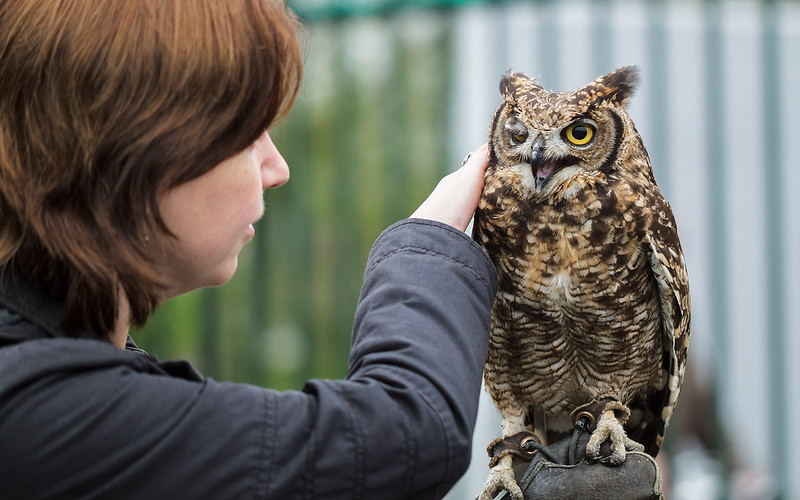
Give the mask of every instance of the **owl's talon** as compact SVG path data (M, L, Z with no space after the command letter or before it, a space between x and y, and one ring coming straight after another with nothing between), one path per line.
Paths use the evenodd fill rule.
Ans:
M625 460L627 455L627 451L644 451L644 446L629 438L626 434L622 423L615 415L614 410L608 409L603 412L598 421L595 429L591 436L586 448L586 457L591 460L597 460L607 465L621 465ZM605 440L610 440L612 452L609 456L601 456L600 447Z
M512 467L512 456L505 456L491 469L483 490L475 500L493 500L497 494L504 490L507 491L511 500L524 500L523 494L517 482Z

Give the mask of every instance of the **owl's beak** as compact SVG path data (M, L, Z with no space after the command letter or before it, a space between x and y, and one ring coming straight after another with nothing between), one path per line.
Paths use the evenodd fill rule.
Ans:
M541 134L538 134L531 145L531 156L529 160L529 163L535 171L538 164L541 160L544 150L544 139Z
M535 180L537 191L540 191L553 174L562 168L577 161L574 157L569 156L558 158L545 158L544 149L544 140L540 134L534 141L532 145L532 153L528 162L531 167L533 176Z
M529 160L528 161L531 167L534 174L536 174L537 171L539 166L542 161L542 154L535 151L534 151Z
M544 159L544 140L542 136L538 135L532 144L531 155L528 161L531 167L533 175L536 181L536 185L537 189L540 189L546 179L544 178L540 178L539 173L540 167Z

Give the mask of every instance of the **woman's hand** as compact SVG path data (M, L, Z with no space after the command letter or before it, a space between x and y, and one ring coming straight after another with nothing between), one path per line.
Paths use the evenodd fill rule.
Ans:
M477 207L483 189L484 177L488 162L488 148L485 143L469 157L468 161L456 171L444 177L429 196L410 217L414 218L427 219L444 223L460 230L465 231Z

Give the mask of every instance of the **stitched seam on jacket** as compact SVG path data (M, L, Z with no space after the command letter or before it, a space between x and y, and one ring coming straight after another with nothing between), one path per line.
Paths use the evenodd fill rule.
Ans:
M491 287L481 275L470 265L460 260L448 255L422 247L411 246L407 246L402 248L394 250L383 255L370 265L367 272L371 272L381 263L385 260L399 254L406 253L426 254L445 258L457 264L461 267L465 268L482 283L487 292L491 294Z
M358 500L364 498L364 488L366 473L366 462L364 442L364 434L360 426L356 415L352 408L352 404L347 391L342 391L338 386L334 385L337 391L343 398L347 405L347 412L348 418L351 423L351 429L352 441L355 447L354 454L354 463L355 473L352 500Z
M407 418L404 414L401 423L401 429L404 437L404 441L407 446L405 447L406 473L403 482L403 493L407 494L411 492L414 484L414 475L416 467L416 459L418 451L417 441L415 437L410 431L410 426Z
M314 406L309 412L312 418L309 418L307 430L309 438L305 463L305 478L303 482L304 487L303 498L314 499L315 483L315 477L317 452L316 447L315 422L318 418L318 407L315 400L311 397L310 404Z
M258 491L263 492L263 498L269 498L270 493L269 489L272 482L272 473L273 467L271 466L274 462L275 445L276 441L275 436L277 429L275 423L277 412L277 398L273 398L275 402L270 406L270 400L267 393L263 393L263 397L264 423L262 427L261 440L261 452L259 455L257 474L257 486L258 484L258 479L263 479L264 483L258 489L255 496L258 497ZM268 432L268 426L272 428L273 439L269 440L267 436ZM270 412L271 408L274 411Z
M436 493L435 498L443 497L446 492L439 491L442 487L441 482L449 478L451 469L451 448L450 437L447 431L448 425L444 420L440 411L425 392L425 388L420 388L417 392L425 403L433 410L433 413L441 426L444 443L445 454L443 475L439 484L435 485ZM405 375L401 371L386 365L369 367L358 374L362 376L368 375L373 372L380 372L385 370L402 379L411 387L419 387Z
M447 224L426 219L405 219L395 223L381 233L374 243L373 247L377 247L380 242L396 231L407 225L415 225L431 227L442 230L464 241L470 246L480 250L482 254L482 258L491 263L488 255L477 242L464 232L453 227Z

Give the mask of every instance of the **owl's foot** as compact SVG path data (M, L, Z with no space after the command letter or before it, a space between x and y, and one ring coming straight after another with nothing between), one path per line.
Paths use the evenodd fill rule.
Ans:
M516 477L512 468L512 458L509 454L499 460L491 469L483 490L476 500L493 500L497 494L504 490L507 491L511 500L523 500L523 494L516 480Z
M629 438L626 434L623 425L630 413L627 407L616 401L607 403L601 414L592 433L586 448L586 456L591 460L597 460L609 465L619 465L624 462L628 451L644 451L644 446ZM600 447L606 440L610 440L612 453L608 456L602 456Z

